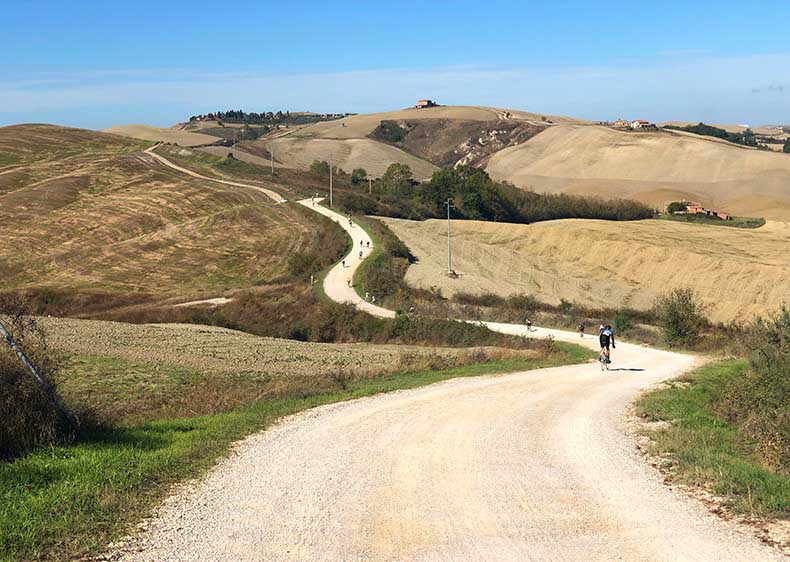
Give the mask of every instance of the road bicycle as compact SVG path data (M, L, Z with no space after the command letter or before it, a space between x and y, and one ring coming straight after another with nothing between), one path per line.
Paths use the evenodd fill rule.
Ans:
M602 371L606 370L607 372L610 368L609 366L610 364L610 360L609 362L608 358L604 352L601 352L598 359L599 361L600 367Z

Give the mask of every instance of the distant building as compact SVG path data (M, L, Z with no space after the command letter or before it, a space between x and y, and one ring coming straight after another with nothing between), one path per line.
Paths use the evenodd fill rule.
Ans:
M428 99L424 99L418 101L415 107L419 109L426 108L434 107L438 105L432 100Z
M656 125L651 123L646 120L638 119L631 121L630 125L632 129L655 129Z
M629 128L630 126L629 122L628 121L621 118L613 122L612 126L616 128Z
M732 215L726 212L709 209L698 203L689 202L686 206L685 214L697 215L701 214L710 217L715 217L725 221L733 220Z

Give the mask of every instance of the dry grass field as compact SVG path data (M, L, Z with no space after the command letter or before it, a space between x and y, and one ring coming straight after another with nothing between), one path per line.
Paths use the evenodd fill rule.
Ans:
M428 179L436 167L425 159L400 149L369 138L383 120L401 120L418 121L425 120L442 121L447 125L457 121L472 122L520 122L546 125L543 117L555 123L584 123L580 120L559 116L546 116L521 111L486 107L442 106L423 109L410 108L396 111L350 116L342 119L295 127L289 131L278 133L277 138L263 139L257 143L274 150L276 159L289 166L305 168L315 159L328 160L330 153L338 166L349 172L354 168L361 167L374 177L381 176L389 163L400 162L410 166L416 179ZM430 133L439 136L443 135L444 125Z
M324 138L312 139L301 137L286 136L275 139L255 142L264 146L269 150L273 150L277 161L294 168L307 169L314 160L332 160L334 165L350 173L355 168L363 168L373 177L381 177L389 165L396 162L409 165L416 179L428 179L437 168L433 164L392 146L366 138L352 139L332 139Z
M316 228L315 222L289 204L276 206L261 192L199 180L161 166L150 156L138 151L144 146L137 141L101 133L60 128L32 126L0 128L0 155L7 163L24 165L0 170L0 256L0 291L46 287L61 290L96 290L128 295L151 295L188 300L218 295L227 290L252 286L282 276L289 255L310 245ZM38 147L39 153L25 152L26 146ZM42 135L49 139L49 145L40 144Z
M218 141L216 137L200 133L171 128L160 128L148 125L140 124L132 124L114 126L102 131L104 132L139 139L156 142L162 142L191 147L192 146L208 145Z
M672 199L686 198L739 215L761 216L778 220L790 221L790 156L735 146L725 142L710 141L695 135L681 135L668 132L643 133L623 132L600 126L559 125L548 129L523 144L500 151L491 158L486 170L494 179L510 181L516 185L538 191L578 193L617 198L624 197L637 199L660 207Z
M392 219L383 219L420 260L407 271L406 280L411 285L423 288L439 287L447 297L456 292L510 294L524 292L556 305L561 298L595 307L627 307L649 309L657 295L675 287L693 287L701 297L707 314L714 321L745 320L754 315L774 311L783 302L790 304L790 224L772 222L757 230L695 225L666 221L611 222L588 220L562 220L523 225L469 221L452 221L454 269L462 275L457 279L446 278L446 222L437 220L420 222Z
M538 123L542 123L543 116L555 123L585 123L585 121L569 117L537 114L518 110L473 106L440 106L431 108L420 109L412 108L387 112L356 115L333 121L318 123L301 128L293 134L297 136L342 139L363 138L368 136L379 125L382 120L405 120L438 119L474 121L494 121L508 119Z
M67 359L57 377L59 386L70 403L89 407L103 421L132 423L151 418L190 416L227 410L253 401L296 394L332 390L344 381L349 382L398 372L413 371L456 362L463 365L467 350L388 345L311 343L263 337L216 327L182 324L137 324L58 318L41 318L50 346ZM528 352L507 352L517 356L528 356Z

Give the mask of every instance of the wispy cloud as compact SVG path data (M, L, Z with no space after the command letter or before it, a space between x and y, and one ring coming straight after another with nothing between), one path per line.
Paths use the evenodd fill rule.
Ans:
M771 84L766 87L762 88L754 88L750 91L755 94L764 92L775 93L779 93L784 92L784 86L781 84Z
M656 53L660 56L672 57L677 56L686 56L710 54L712 52L708 49L694 48L688 48L690 49L685 49L663 50Z
M164 126L198 113L231 107L258 111L275 109L368 112L404 107L425 96L450 104L502 106L552 114L567 114L596 120L628 116L657 120L703 120L709 122L777 123L790 121L790 96L778 95L762 97L756 105L751 84L770 84L756 89L781 93L790 81L790 53L737 58L691 57L647 65L538 68L510 68L459 66L422 70L403 68L305 74L267 74L253 71L214 73L183 69L138 69L28 76L0 82L0 123L51 120L68 124L98 128L137 119Z

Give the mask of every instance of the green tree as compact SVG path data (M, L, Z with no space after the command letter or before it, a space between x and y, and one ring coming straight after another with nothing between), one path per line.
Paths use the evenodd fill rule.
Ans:
M353 169L351 176L351 183L354 185L358 185L363 182L367 179L367 173L365 169L359 168L355 168L357 169Z
M686 211L687 207L687 203L678 201L677 202L673 202L668 205L667 210L668 214L673 214L679 212Z
M785 142L783 148L783 152L786 153L790 153L790 136Z
M328 162L324 161L314 160L310 166L309 170L312 175L319 177L328 177L330 169Z
M382 182L384 190L394 195L410 195L412 191L413 182L414 184L412 173L409 166L401 163L393 163L387 169L382 177Z
M700 336L707 323L699 303L699 298L691 288L677 288L657 298L654 307L654 311L660 322L665 340L671 345L687 345L695 342Z

